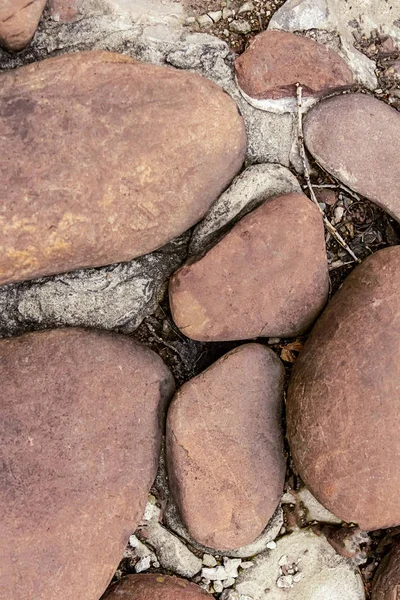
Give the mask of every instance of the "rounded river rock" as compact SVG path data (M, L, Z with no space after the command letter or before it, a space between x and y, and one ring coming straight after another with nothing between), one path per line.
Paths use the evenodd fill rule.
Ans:
M204 545L217 550L228 550L249 544L263 531L274 512L282 495L285 473L281 419L284 372L283 365L271 350L259 344L247 344L232 350L201 374L183 385L176 394L168 412L167 425L167 463L172 494L187 528L194 539Z
M158 574L142 574L127 576L109 590L104 600L206 600L211 598L209 594L199 586L184 579L176 577Z
M126 56L104 52L81 52L52 58L0 75L0 172L3 202L0 207L0 284L87 267L94 267L128 260L158 248L199 221L238 171L242 163L246 145L244 125L235 103L217 85L202 77L185 71L139 63Z
M0 5L0 45L10 51L20 51L29 43L34 35L47 0L1 0Z
M0 341L0 413L1 465L0 506L2 517L0 544L0 597L42 600L98 600L114 574L130 535L138 525L146 504L148 492L156 474L166 404L173 392L173 378L166 366L156 354L124 336L80 329L59 329Z
M317 500L337 516L346 521L358 523L363 530L372 530L400 525L400 344L400 247L396 246L379 251L368 258L350 274L328 305L312 331L295 365L289 386L287 405L288 437L295 465L305 483Z
M170 282L169 292L172 313L175 323L188 338L203 341L222 341L247 339L259 337L292 337L305 332L317 317L326 303L329 285L328 268L325 246L323 222L316 206L302 193L290 193L270 200L241 219L222 240L213 247L200 259L190 261L174 274Z

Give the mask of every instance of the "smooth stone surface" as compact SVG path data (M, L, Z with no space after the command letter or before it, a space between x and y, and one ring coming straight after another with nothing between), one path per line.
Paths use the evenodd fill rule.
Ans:
M270 200L240 220L226 236L197 261L190 261L174 274L170 281L169 292L172 316L179 329L190 338L203 341L218 341L247 339L259 337L292 337L306 331L320 313L327 299L329 280L322 219L315 205L303 194L293 193L280 196Z
M292 192L302 192L298 181L287 168L276 164L261 164L251 166L246 169L235 179L227 190L218 198L204 218L195 228L191 238L189 250L191 256L202 252L224 233L231 226L246 214L274 196Z
M78 329L59 329L0 341L0 425L2 476L0 503L2 518L2 534L0 538L0 597L48 600L98 600L115 572L129 538L141 519L149 490L156 474L162 431L163 414L174 387L172 375L157 355L126 337L103 332Z
M400 540L398 537L393 543L392 547L389 553L384 557L379 566L374 579L371 596L372 600L397 600L400 589Z
M34 35L47 0L1 0L0 9L0 45L9 51L20 51L29 43Z
M3 75L0 90L0 169L5 201L0 208L1 234L0 282L4 283L86 267L94 267L128 260L158 248L199 221L240 168L245 154L246 140L244 125L234 102L215 84L194 74L172 69L137 63L128 57L112 53L93 52L68 54L34 64Z
M210 598L209 594L199 586L184 579L153 573L155 574L130 575L114 586L104 598L108 600L205 600Z
M327 99L320 103L307 114L304 124L305 141L308 149L321 166L353 190L374 202L400 222L400 179L398 175L400 164L400 114L383 102L363 94L350 94Z
M224 356L201 374L183 385L178 391L170 405L167 421L167 461L171 492L189 532L198 542L218 550L237 548L255 540L263 530L276 509L283 490L285 471L281 418L284 370L281 362L271 350L258 344L248 344L235 349Z
M399 315L400 307L400 247L396 246L379 251L368 258L350 274L328 305L312 331L294 367L288 390L287 407L288 438L295 466L312 494L329 510L344 521L358 523L361 529L366 531L400 525L400 441L399 430L400 398L398 392L400 382Z
M344 61L337 53L307 37L282 31L266 30L254 37L246 51L235 60L235 67L238 84L242 91L249 97L260 100L271 99L275 100L291 97L296 98L296 83L301 83L303 97L320 97L327 94L349 88L353 85L354 81L352 73Z
M254 600L279 600L283 599L294 600L365 600L363 581L358 571L350 562L339 555L335 551L323 536L318 536L309 530L300 530L278 539L276 548L254 558L254 566L242 572L237 580L236 589L242 599L250 597ZM285 571L294 571L293 575L283 575Z

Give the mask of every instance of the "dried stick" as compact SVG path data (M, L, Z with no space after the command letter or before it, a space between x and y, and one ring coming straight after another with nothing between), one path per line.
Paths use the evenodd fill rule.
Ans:
M310 176L307 158L305 150L302 117L302 86L297 82L297 99L298 131L298 138L300 154L304 171L304 175L311 198L318 208L322 216L325 227L334 238L350 255L359 264L361 261L354 253L336 229L330 222L321 208L315 195L311 181Z

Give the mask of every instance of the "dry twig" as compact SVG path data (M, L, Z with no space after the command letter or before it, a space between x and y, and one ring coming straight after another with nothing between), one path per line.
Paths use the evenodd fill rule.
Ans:
M302 88L300 84L297 84L297 99L298 131L298 137L300 153L304 171L304 175L311 198L318 208L322 216L325 227L334 238L350 255L357 263L362 262L354 253L336 229L330 222L321 208L315 195L311 181L307 158L305 150L302 119Z

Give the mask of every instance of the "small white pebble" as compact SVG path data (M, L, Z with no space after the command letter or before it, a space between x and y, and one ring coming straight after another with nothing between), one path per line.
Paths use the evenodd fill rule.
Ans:
M215 11L207 13L209 18L210 16L214 23L216 23L220 21L222 17L222 11L218 10L220 11Z
M292 587L293 583L293 579L292 575L288 575L284 576L280 576L276 583L278 588L282 588L287 589Z
M202 563L207 567L215 567L217 564L215 557L210 554L204 554L203 556Z
M282 566L288 563L288 555L282 555L279 560L278 563L279 566Z
M150 521L154 519L159 519L161 513L161 509L155 504L151 502L148 502L145 509L143 517L144 522L145 521Z
M227 557L223 557L223 562L227 578L232 578L230 577L236 578L238 575L238 568L240 567L242 562L240 558L238 559L231 559Z
M229 578L228 578L222 582L223 588L227 588L232 587L235 583L235 578L231 577Z
M218 567L210 568L203 568L201 572L202 577L208 579L212 581L217 580L221 580L221 581L227 578L227 575L224 567L222 566L216 566Z
M277 545L275 541L271 541L267 543L266 546L268 549L272 550L276 549Z
M136 573L140 573L150 568L151 564L151 559L150 555L145 557L141 558L135 566L135 569Z
M241 565L240 565L242 569L248 569L254 566L254 562L250 561L245 561L244 563L243 561Z
M214 581L213 586L214 590L216 593L220 593L223 591L224 587L221 581Z
M250 12L254 9L254 6L252 2L251 1L247 1L239 8L238 13L239 14Z

